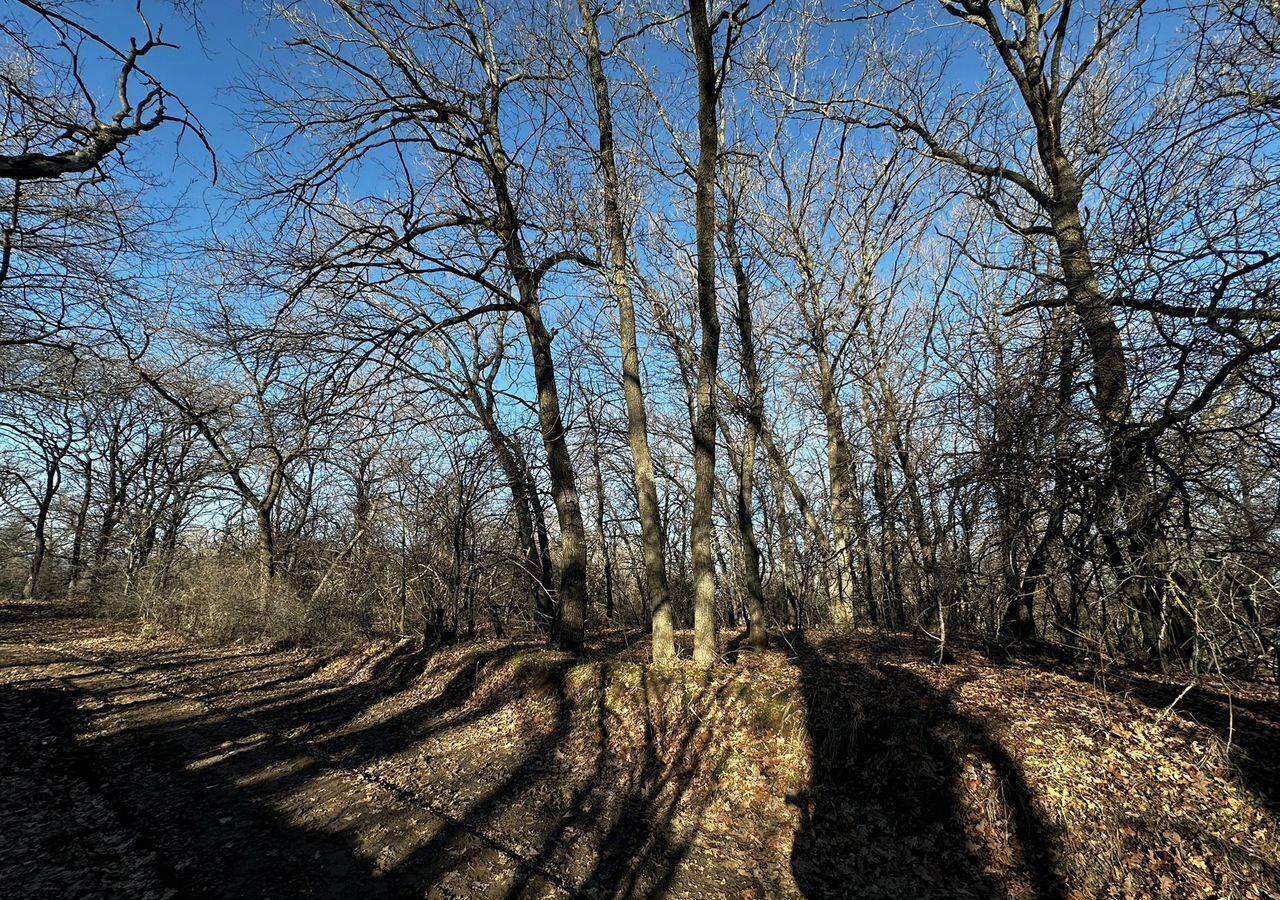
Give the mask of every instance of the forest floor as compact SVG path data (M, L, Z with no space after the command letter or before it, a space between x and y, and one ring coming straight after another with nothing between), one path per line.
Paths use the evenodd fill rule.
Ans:
M1229 683L990 658L958 648L948 664L934 665L929 647L909 638L862 635L779 639L775 648L712 671L643 666L645 647L616 635L576 658L517 641L478 641L432 650L406 640L329 653L256 647L204 648L52 604L0 603L0 896L17 898L560 897L900 897L999 898L1148 897L1263 898L1280 896L1280 712L1275 685Z

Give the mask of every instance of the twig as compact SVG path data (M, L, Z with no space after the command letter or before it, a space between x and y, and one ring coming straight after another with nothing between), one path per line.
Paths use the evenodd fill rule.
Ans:
M1194 687L1194 682L1188 684L1174 700L1157 715L1157 722L1163 722L1187 693Z

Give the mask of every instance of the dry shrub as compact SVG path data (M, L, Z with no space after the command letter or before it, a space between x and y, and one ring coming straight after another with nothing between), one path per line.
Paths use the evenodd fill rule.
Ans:
M272 582L264 597L260 591L260 570L255 561L228 554L198 556L162 585L150 580L142 580L130 590L110 593L104 597L104 607L109 614L141 618L144 623L221 643L261 641L284 642L296 640L295 625L301 618L297 596L279 578Z
M260 590L260 570L256 560L236 554L198 554L176 569L169 578L139 578L131 585L113 583L99 595L102 611L111 617L140 619L145 625L183 633L212 643L265 642L280 645L324 645L347 644L374 634L375 607L347 576L332 577L316 588L300 589L280 575L271 582L264 598Z

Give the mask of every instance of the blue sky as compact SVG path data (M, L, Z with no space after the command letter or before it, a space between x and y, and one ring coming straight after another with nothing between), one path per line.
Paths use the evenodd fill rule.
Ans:
M234 86L255 69L282 61L281 47L289 35L289 28L268 12L269 4L263 0L197 0L198 25L169 0L143 0L143 10L153 26L163 24L165 37L181 48L157 50L146 59L147 67L200 117L223 165L230 168L253 147L252 136L243 131L236 113L242 102ZM212 171L206 154L192 142L183 144L182 160L175 166L170 135L152 135L130 148L159 173L171 170L178 182L197 177L207 181ZM135 8L137 0L93 0L71 6L71 10L122 47L130 37L145 34ZM965 52L951 61L946 79L973 87L980 78L982 65L976 54ZM1164 4L1152 3L1146 16L1145 39L1156 45L1167 42L1169 26L1155 10ZM104 97L113 89L114 64L102 60L89 80ZM895 30L921 24L920 12L906 11L893 21ZM833 31L838 44L864 26L845 25ZM845 13L857 4L830 3L832 14ZM785 3L776 5L769 15L786 17L789 9ZM1077 21L1094 4L1088 3L1076 9ZM977 33L961 26L977 40ZM935 9L931 2L922 11Z
M171 126L130 142L129 159L155 178L147 190L154 201L179 206L178 221L193 245L201 244L212 228L226 238L241 223L246 207L237 205L236 184L255 145L255 136L246 130L244 100L236 85L254 80L257 72L288 63L290 54L282 49L291 29L271 13L266 0L205 0L197 5L198 24L167 0L145 0L143 9L153 26L164 25L164 36L179 49L163 48L147 56L146 67L199 118L217 154L222 176L220 184L212 184L213 164L203 147L190 135L183 137L179 154L173 151L180 130ZM121 47L132 37L146 34L132 0L98 0L73 7L96 29ZM965 50L948 63L944 79L972 89L982 80L982 64L976 51ZM88 79L108 107L118 64L100 55ZM962 30L946 32L981 46L980 34L967 26L957 26ZM865 25L843 25L831 34L838 45ZM893 28L910 28L921 12L908 12L894 22ZM1163 42L1159 27L1145 27L1152 42ZM780 3L769 15L787 17L789 7ZM849 4L833 3L832 10L843 10Z
M144 1L142 11L154 29L163 26L164 41L177 45L151 51L143 65L170 93L180 98L199 120L216 154L222 177L219 186L213 183L214 165L200 142L170 126L130 142L129 161L155 180L148 193L182 206L181 220L192 230L234 218L229 177L254 146L253 136L245 131L239 113L243 103L235 87L282 43L286 28L264 15L264 3L235 0L205 1L198 9L198 23L165 0ZM81 20L119 47L127 47L130 38L145 39L146 29L138 15L135 0L100 0L74 8ZM93 65L86 80L107 109L115 108L112 96L118 66L104 51L84 51ZM37 25L43 37L53 37L47 26Z
M143 9L153 26L163 24L165 38L181 48L157 50L147 58L146 65L172 93L181 98L200 119L226 173L230 173L253 147L253 136L245 131L237 113L243 102L235 86L258 68L280 63L286 55L279 51L290 29L269 13L264 0L205 0L197 5L198 25L168 0L144 0ZM188 202L204 203L224 212L226 198L221 191L207 189L213 170L207 155L195 140L185 139L176 160L173 147L176 128L165 133L153 134L131 145L130 156L169 182L168 192L176 197L193 185L198 191L188 195ZM131 38L145 33L135 9L135 0L98 0L73 7L87 22L121 47ZM966 53L952 62L947 77L961 83L978 79L981 65L976 56ZM89 80L102 96L110 97L116 68L110 60L101 60ZM773 14L786 15L786 5L778 5ZM844 26L837 42L849 33ZM831 4L834 11L849 4ZM911 19L900 19L905 27Z

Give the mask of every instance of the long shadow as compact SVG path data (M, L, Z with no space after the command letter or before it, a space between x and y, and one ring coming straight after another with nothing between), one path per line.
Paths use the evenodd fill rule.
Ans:
M380 774L382 762L436 732L484 717L513 698L499 690L476 695L488 675L528 647L492 649L457 669L432 699L410 703L366 724L359 720L372 704L411 683L422 670L423 658L397 659L376 672L371 685L341 685L327 691L277 690L214 708L206 705L217 692L199 691L200 677L175 681L169 673L152 684L172 691L165 702L146 699L121 704L133 674L147 675L146 659L121 660L117 672L79 672L60 677L56 689L32 685L22 689L47 718L59 718L81 734L73 753L120 812L119 819L160 873L158 879L184 896L220 898L351 897L418 897L443 884L446 896L533 895L589 896L641 896L639 881L661 890L668 884L683 849L661 841L679 798L679 774L647 769L607 814L596 815L583 801L609 798L619 779L606 769L608 738L603 690L598 699L601 749L595 769L583 775L561 754L574 729L584 724L581 695L568 693L567 675L581 660L558 656L537 660L537 678L508 688L538 692L553 720L531 732L502 759L487 791L453 812L414 792L415 779L403 783ZM578 858L585 832L605 857ZM26 813L11 818L19 830L31 824ZM383 860L370 839L388 841ZM290 735L301 723L310 726L303 738ZM28 889L12 896L38 896Z
M91 609L87 604L76 602L34 600L28 601L6 600L0 603L0 624L8 625L12 624L45 621L53 619L78 619L90 615Z
M346 834L299 828L273 809L270 798L257 791L234 788L220 769L186 766L164 734L143 729L80 746L70 732L84 729L76 704L78 693L68 689L33 688L20 691L29 721L42 719L66 731L60 753L41 747L41 758L58 762L58 777L73 771L78 784L40 779L51 795L7 811L6 826L22 834L48 835L43 848L37 844L22 876L4 896L74 898L96 896L140 897L167 896L233 898L348 897L356 883L361 897L405 896L403 886L377 877ZM238 735L217 723L200 722L200 732L186 732L211 748ZM26 840L6 844L11 848L27 846ZM97 819L87 825L83 820L91 814Z
M190 677L178 679L174 686L182 692L194 687L193 694L205 702L218 703L238 715L252 718L255 723L272 734L310 741L318 745L333 743L326 751L339 752L345 744L360 745L360 730L344 733L348 726L381 700L403 692L421 676L435 649L429 646L407 643L374 661L363 682L321 686L307 680L325 664L314 662L287 673L268 678L280 666L265 660L260 666L204 672L197 666ZM460 671L436 700L408 707L395 718L398 725L405 725L407 719L429 720L462 701L474 686L478 671L517 652L519 648L508 648L479 656L474 669ZM230 680L229 686L210 689L210 684ZM257 673L263 676L244 684L245 676ZM380 728L379 731L401 733L403 728ZM145 664L143 674L151 674L151 667ZM370 748L371 755L386 748Z
M569 895L578 894L571 882L548 867L545 855L521 853L493 834L508 830L497 827L503 815L522 810L528 817L520 843L525 844L538 837L538 826L552 815L557 805L555 795L559 780L555 778L556 756L573 727L565 680L573 661L561 659L544 671L542 688L552 694L553 722L541 735L531 736L517 762L484 794L472 800L462 814L449 819L401 865L401 871L410 871L421 885L444 883L452 873L473 887L484 877L487 862L470 849L480 837L481 851L498 857L497 864L486 874L499 883L510 877L520 890L536 883L553 884ZM512 889L502 891L509 897Z
M419 675L426 657L417 650L379 661L369 685L345 685L324 693L301 689L219 709L202 705L219 692L189 691L197 680L144 679L136 685L149 694L148 684L168 692L165 702L147 700L120 706L106 733L69 752L127 815L122 816L131 832L144 835L173 867L168 880L183 886L182 896L271 897L419 896L432 882L422 866L375 870L366 848L357 847L355 822L347 822L342 793L332 786L337 778L350 775L353 764L420 740L420 729L407 728L403 716L365 730L352 742L359 760L338 765L319 740L287 741L281 735L301 722L331 730L347 725L380 698L403 689ZM154 676L145 659L134 658L107 671L95 670L62 675L52 690L47 679L31 681L19 691L47 720L85 727L80 705L96 710L112 706L135 673ZM520 648L510 648L487 655L455 674L435 701L412 707L414 724L424 724L465 707L487 662L502 661ZM409 802L379 827L418 840L417 815L431 812ZM20 809L5 818L22 833L37 825L38 810ZM332 820L317 827L305 806L333 803ZM42 896L29 885L5 896ZM48 896L78 896L59 887ZM167 654L157 661L166 668L172 660ZM469 715L482 716L488 709L476 708ZM294 823L301 811L306 827ZM42 868L56 874L57 863Z
M1156 713L1173 715L1190 724L1207 729L1232 750L1229 758L1239 782L1255 793L1270 811L1280 815L1280 698L1275 698L1275 684L1265 684L1271 695L1265 698L1241 696L1212 677L1190 675L1166 675L1118 664L1102 666L1064 648L1034 642L1005 646L971 643L967 648L999 665L1014 662L1045 672L1068 677L1124 701L1136 701ZM1255 688L1263 687L1264 683L1254 682Z
M27 681L21 686L0 684L0 847L0 896L39 898L71 897L96 890L103 896L161 897L165 887L154 867L142 858L146 850L128 836L111 807L94 788L72 737L76 711L70 693Z
M533 851L495 860L509 872L495 880L493 895L509 899L544 895L549 885L566 895L595 898L648 898L664 895L688 849L691 834L678 841L671 836L676 809L697 817L698 800L688 802L691 783L717 767L717 754L696 755L694 737L706 724L694 718L685 721L677 733L663 734L661 719L646 705L650 694L643 674L639 691L644 721L641 764L624 776L613 765L612 754L630 741L626 735L615 736L607 701L609 664L594 664L594 696L589 708L582 706L583 685L571 694L566 677L581 661L560 659L545 667L541 689L549 695L554 713L549 727L530 739L518 762L509 766L490 790L470 803L465 813L438 831L403 864L424 884L443 882L459 873L458 863L478 833L517 834ZM574 728L586 726L594 721L595 753L591 764L583 770L561 756ZM722 684L689 701L715 708ZM473 856L467 882L486 864Z
M910 671L889 665L869 665L822 652L798 636L793 639L807 710L807 725L813 749L811 785L793 800L802 815L791 859L795 881L806 898L905 897L995 898L1007 896L1009 878L1024 882L1039 900L1057 900L1067 893L1054 868L1055 845L1048 827L1038 818L1017 765L979 723L951 708L950 698ZM1015 841L1013 859L992 859L973 835L962 804L964 757L975 756L992 767L1001 782Z
M392 755L427 738L438 728L464 724L490 713L498 700L482 705L468 703L484 671L520 652L518 648L503 648L479 656L474 665L455 672L434 699L407 705L400 711L361 728L349 727L380 700L403 690L419 675L422 660L401 664L370 683L323 689L305 685L222 706L230 715L201 714L196 720L178 719L145 729L150 736L165 736L193 746L206 755L225 744L247 744L217 766L233 783L251 780L260 787L270 783L275 794L283 795L299 788L315 776L315 769L337 765L350 769ZM273 765L286 744L310 755L306 761L285 767ZM266 740L250 740L265 732ZM216 695L201 695L205 701Z
M639 748L640 759L624 773L610 768L614 755L626 755L635 749L625 728L615 729L610 722L616 714L608 706L610 664L600 662L594 666L596 751L590 776L578 780L561 813L543 835L536 859L545 866L568 865L575 868L575 882L588 897L641 899L665 896L689 851L696 829L688 829L678 837L673 826L678 811L690 819L700 819L711 797L716 772L727 751L723 745L709 752L699 752L698 736L708 737L715 721L698 716L680 716L670 725L662 707L672 683L641 669L638 691L629 699L639 702L639 709L629 711L641 719L643 730ZM722 708L729 683L706 684L682 701L710 716ZM518 876L504 896L512 899L524 896L530 880ZM592 852L583 857L577 835L592 832ZM692 788L700 781L701 796L693 796Z
M640 684L644 724L642 763L630 776L618 802L617 811L586 882L594 895L621 898L655 898L663 896L672 885L677 868L690 850L694 834L676 836L673 826L678 811L699 819L710 801L716 775L728 749L724 745L709 753L698 750L698 735L708 737L716 722L695 715L676 718L680 723L673 729L666 720L665 708L655 709L653 701L666 693L660 686L651 690L652 672L645 671ZM688 702L692 709L722 710L728 683L704 686ZM600 715L602 746L607 752L607 719ZM692 787L701 780L701 796L693 796Z
M722 750L705 738L716 726L714 712L732 704L722 679L686 687L670 717L661 702L672 684L639 685L640 711L611 709L609 665L556 655L538 657L524 678L496 691L488 679L528 646L490 648L451 670L433 697L403 702L366 717L371 705L412 685L429 660L422 649L397 650L367 684L338 684L324 690L286 678L260 693L227 686L219 709L173 696L170 703L119 703L120 679L93 673L63 677L60 690L42 690L32 701L90 732L77 706L106 704L93 737L79 740L86 767L120 809L120 819L157 853L158 879L184 896L230 898L422 896L430 887L461 897L571 896L649 898L698 889L698 882L673 883L719 771ZM799 664L815 751L813 784L796 802L804 814L791 862L797 885L809 897L1004 897L1007 881L984 871L988 862L969 844L957 787L963 751L979 755L1001 774L1021 855L1016 865L1037 896L1051 900L1063 894L1053 874L1051 836L1035 817L1017 768L980 726L954 711L946 697L904 670L837 661L801 644ZM486 789L477 795L450 769L399 779L384 766L427 738L488 716L513 699L537 696L538 716L511 746L476 745L468 761L480 763ZM444 808L416 792L420 780L466 789L466 801ZM161 678L205 702L220 695L196 672L186 681ZM565 752L574 740L595 740L585 754ZM265 681L277 681L277 667L263 659ZM723 882L707 881L707 896L722 894ZM146 675L146 659L135 658L129 670ZM568 676L594 678L594 693Z

